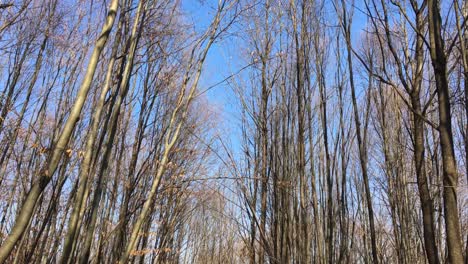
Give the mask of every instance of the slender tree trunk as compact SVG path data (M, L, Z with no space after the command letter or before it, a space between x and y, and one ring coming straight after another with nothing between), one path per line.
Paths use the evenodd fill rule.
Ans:
M315 249L316 251L316 256L314 260L315 263L325 263L324 252L323 246L324 238L322 228L322 222L320 218L321 214L320 213L318 199L317 191L316 178L314 156L313 131L312 127L313 121L311 105L311 101L307 105L308 118L309 142L309 159L311 163L310 167L311 175L310 183L311 187L312 205L314 224L315 237L316 245Z
M129 90L129 83L134 63L134 57L136 52L138 41L141 35L146 11L146 0L141 0L138 5L137 12L130 38L130 43L129 52L122 79L120 85L119 94L112 110L110 121L110 133L104 145L104 152L100 169L98 173L95 193L93 198L90 222L86 231L85 242L83 246L83 251L80 258L80 263L87 263L90 253L93 236L97 220L98 211L100 204L104 183L104 174L108 173L109 160L114 142L115 135L117 131L118 120L121 109L121 106Z
M428 12L430 45L430 54L435 77L438 99L439 121L439 129L440 145L442 154L443 182L444 209L445 217L446 238L449 262L453 264L459 264L463 263L463 259L457 199L457 194L458 178L453 140L451 116L450 95L447 74L447 64L444 43L441 34L441 22L440 11L437 0L428 0Z
M41 170L38 181L33 185L28 194L26 199L21 208L11 232L0 248L0 263L4 263L10 254L18 240L22 237L33 214L35 205L38 199L50 181L55 172L72 134L78 121L90 87L92 82L98 61L101 53L104 48L113 25L118 7L118 0L112 0L105 24L97 41L81 86L72 109L71 109L69 117L58 140L56 145L52 148L52 153L45 167Z
M465 0L462 10L462 16L460 17L458 1L454 1L454 7L456 19L456 24L460 45L461 61L462 59L464 82L464 98L465 120L465 126L463 135L464 139L465 157L465 172L467 183L468 181L468 49L467 45L468 37L468 31L466 27L466 22L464 28L462 30L460 23L461 22L466 20L468 15L468 4ZM468 235L467 233L466 242L466 247L465 252L468 252ZM468 264L468 253L465 253L465 264Z
M343 27L346 41L347 45L347 60L349 73L350 85L352 101L356 131L356 135L358 143L359 157L364 186L368 216L370 232L372 253L373 263L378 264L379 262L377 247L375 227L374 213L373 209L371 193L369 183L367 165L367 152L361 131L361 124L359 114L359 110L357 104L355 88L354 81L354 77L352 59L351 39L350 34L351 29L345 16L343 19Z
M112 50L111 58L109 63L104 85L99 98L92 117L91 126L86 144L85 152L79 176L78 175L79 182L79 186L76 194L74 203L68 226L68 231L65 238L62 256L61 263L66 263L70 260L71 250L75 242L76 244L75 236L80 219L79 217L83 207L86 202L87 196L85 191L92 164L91 164L95 149L95 142L98 135L99 125L101 118L102 112L107 94L111 86L112 80L112 74L117 54L118 47L120 42L120 31L122 22L122 19L120 19Z
M166 170L167 163L169 162L169 155L179 136L181 128L186 117L189 105L193 98L196 90L206 56L216 37L216 33L218 28L225 2L220 2L216 16L212 24L209 32L208 41L202 53L198 59L197 63L195 76L193 82L190 87L186 100L184 100L185 90L188 80L188 71L185 75L182 88L180 91L177 104L172 114L164 145L164 151L148 195L141 211L135 222L133 229L125 250L123 251L118 263L122 264L127 262L131 253L135 248L141 227L149 212L155 196L159 187L163 175Z
M266 233L267 211L268 184L269 180L269 174L267 170L268 166L268 111L269 91L270 89L267 78L267 64L270 52L269 39L268 37L263 40L265 44L264 54L261 55L262 64L261 73L261 95L259 128L260 136L261 161L260 170L261 185L260 186L260 233L262 238ZM266 245L269 241L263 238L262 241L259 252L259 263L265 263L265 249ZM265 20L267 28L265 34L269 35L268 20L269 4L267 0L266 7L266 14Z

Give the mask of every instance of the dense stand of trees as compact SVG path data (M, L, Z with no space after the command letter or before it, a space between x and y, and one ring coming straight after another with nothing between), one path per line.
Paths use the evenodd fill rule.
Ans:
M243 39L251 61L256 62L249 76L240 78L234 85L242 103L243 157L239 157L237 166L239 196L243 204L243 238L249 246L249 263L464 263L466 256L466 132L467 128L466 101L466 26L467 3L454 1L297 1L263 1L252 5L242 21L250 33ZM357 22L364 31L355 30Z
M13 0L0 3L0 188L0 263L431 263L466 263L468 246L468 88L468 2L427 0L252 0L184 1L162 0L115 0L103 1ZM205 93L211 89L222 89L237 106L228 121L221 117ZM211 60L213 46L235 51L231 60ZM190 16L190 7L202 5L209 11L195 25ZM206 63L224 62L208 69L220 82L206 88ZM220 133L226 121L238 126L231 137ZM227 77L222 75L233 65L242 67Z

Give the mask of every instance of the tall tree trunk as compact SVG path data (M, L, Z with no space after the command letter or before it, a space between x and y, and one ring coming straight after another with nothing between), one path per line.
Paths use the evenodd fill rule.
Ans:
M116 61L118 47L120 42L120 32L122 24L122 19L119 19L119 24L114 42L103 89L102 90L92 117L91 126L87 139L85 152L79 176L78 175L79 182L79 186L77 190L73 207L68 226L68 231L65 237L62 256L61 263L68 263L72 252L71 251L74 243L76 243L75 236L80 219L79 217L83 207L86 202L87 196L85 191L92 165L92 159L95 154L95 142L98 135L99 125L101 118L102 112L107 94L111 86L112 80L112 73L114 69L115 59Z
M126 63L121 82L119 84L118 95L111 112L110 123L110 133L107 138L104 147L105 150L102 159L102 163L97 177L96 188L93 199L91 208L90 221L86 231L85 241L80 259L80 263L87 263L90 253L93 236L97 220L97 217L105 181L103 178L105 174L108 174L108 168L111 154L114 143L114 139L117 131L118 121L121 110L121 106L125 98L128 93L131 74L134 64L134 59L137 47L141 34L145 17L147 4L145 0L141 0L138 5L137 11L130 38L129 52Z
M453 264L459 264L463 263L463 259L459 217L458 213L457 194L458 178L453 140L451 116L450 95L447 74L447 64L444 43L441 34L441 21L439 5L437 0L428 0L428 15L430 43L430 54L435 77L438 99L439 121L439 129L440 145L442 154L443 182L444 209L445 217L446 238L449 262Z
M460 43L460 50L463 69L464 83L464 98L465 120L465 126L463 135L464 139L465 159L465 176L468 183L468 49L467 45L468 37L468 31L466 27L466 22L464 28L461 27L460 22L465 21L465 23L468 16L468 2L465 1L461 11L461 18L459 11L460 7L459 6L458 1L454 1L454 6L456 21L456 25L459 39ZM466 247L465 252L468 252L468 235L467 233L466 242ZM465 264L468 264L468 253L466 253L465 258Z
M171 152L173 147L178 140L183 123L187 116L187 112L191 101L193 100L207 54L211 46L215 40L222 13L225 7L226 1L220 1L216 15L209 29L208 33L205 37L207 41L205 46L199 57L197 58L195 71L193 80L189 90L188 95L185 94L189 78L189 70L188 68L183 80L183 84L179 93L175 108L172 113L167 133L164 144L164 150L152 183L151 188L147 196L140 213L136 219L135 223L125 250L123 251L118 263L123 264L127 262L136 245L141 228L150 211L151 206L158 190L162 177L166 170L167 165L169 161L169 155ZM192 54L194 54L198 46L195 46ZM193 62L191 60L190 66Z
M34 183L27 196L16 218L15 223L9 235L0 248L0 263L4 263L10 254L16 244L20 239L25 231L30 220L34 212L34 208L38 199L50 181L57 168L63 154L66 149L71 136L79 119L82 109L87 97L94 75L100 55L106 43L114 22L118 7L118 0L113 0L110 4L110 8L104 25L101 33L99 36L89 62L83 81L68 119L56 144L52 149L52 153L45 166L41 171L38 180Z
M423 77L424 53L422 36L418 35L416 40L415 61L416 62L413 68L412 89L410 93L412 111L413 113L413 124L414 146L414 157L415 169L423 217L424 243L427 258L430 264L439 264L438 252L435 238L434 207L429 188L425 166L424 123L420 97L421 86ZM423 32L424 26L422 19L423 12L423 8L416 11L416 24L418 32Z
M379 262L376 238L374 214L372 202L372 198L369 184L367 164L367 155L366 144L361 133L361 125L357 103L354 80L354 76L352 60L351 37L351 25L346 16L345 4L342 0L343 9L342 28L343 26L344 35L347 45L347 58L349 77L352 101L356 133L357 140L358 142L359 158L363 180L364 185L369 224L371 241L372 255L373 263L378 264Z

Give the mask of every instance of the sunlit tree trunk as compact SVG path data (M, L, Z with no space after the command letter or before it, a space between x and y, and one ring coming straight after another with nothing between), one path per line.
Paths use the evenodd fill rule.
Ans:
M68 119L56 144L52 149L50 157L45 166L41 171L38 180L31 188L25 200L17 217L13 228L9 235L0 248L0 263L4 263L10 254L16 244L20 239L25 231L29 222L32 217L36 203L43 191L47 186L56 170L59 163L64 152L67 148L68 143L78 121L89 91L100 55L106 43L114 22L118 6L118 0L112 0L106 21L102 31L99 36L89 62L83 81Z

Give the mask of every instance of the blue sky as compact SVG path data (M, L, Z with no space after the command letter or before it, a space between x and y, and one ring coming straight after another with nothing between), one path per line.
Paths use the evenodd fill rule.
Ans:
M216 84L217 85L206 92L206 97L210 106L217 110L221 122L218 127L222 137L231 146L233 151L238 153L240 150L240 121L241 115L238 100L229 86L227 82L218 84L221 81L249 64L241 55L244 43L234 36L228 36L217 41L209 51L200 82L199 89L201 91ZM182 0L182 6L188 21L194 26L197 31L204 31L209 25L215 13L218 0ZM363 15L360 11L356 10L354 12L352 30L354 48L361 49L360 39L362 30L365 26L366 22ZM336 16L331 5L327 7L329 18ZM354 4L359 7L360 10L364 10L363 3L359 2ZM235 26L230 29L234 31L240 30ZM243 71L248 72L248 68ZM329 70L333 73L333 68Z
M229 144L237 151L240 144L238 136L240 121L240 113L238 112L237 99L233 93L227 82L221 83L220 82L239 70L247 64L239 55L234 38L230 37L221 39L214 43L209 52L205 63L199 86L199 91L203 91L209 87L212 87L205 94L210 106L214 108L219 116L221 124L219 124L220 132L223 139L227 139ZM184 10L197 31L204 31L209 25L216 11L217 0L200 1L196 0L186 0L181 3Z

